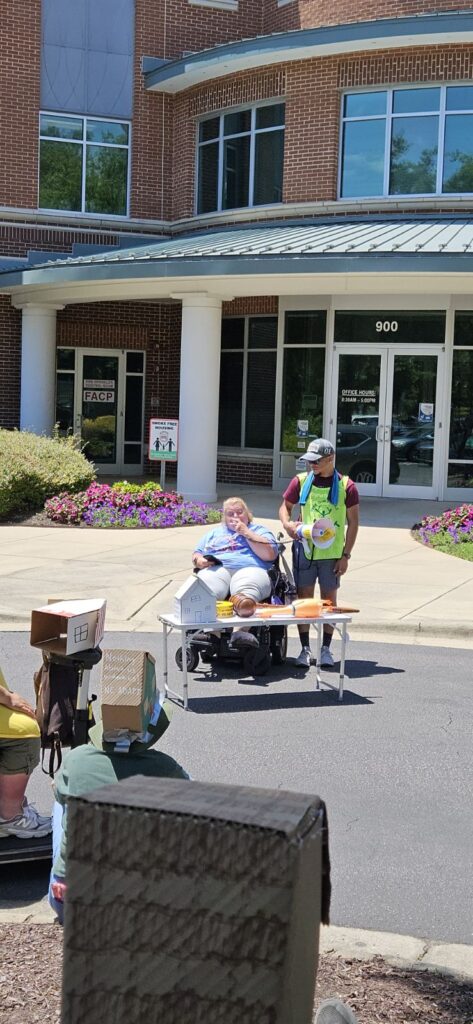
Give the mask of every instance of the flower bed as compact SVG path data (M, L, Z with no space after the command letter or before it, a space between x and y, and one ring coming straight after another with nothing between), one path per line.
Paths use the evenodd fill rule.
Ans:
M414 535L424 544L469 560L473 560L473 504L464 504L456 508L446 511L437 516L426 516L414 528Z
M202 525L221 521L221 512L202 502L185 501L177 492L163 492L157 483L133 484L124 481L111 485L92 483L85 491L74 494L65 492L49 499L44 506L47 517L55 523L67 525L86 525L94 527L143 528L166 528L185 525Z

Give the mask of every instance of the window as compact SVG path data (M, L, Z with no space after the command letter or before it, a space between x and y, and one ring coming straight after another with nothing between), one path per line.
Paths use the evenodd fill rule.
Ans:
M272 449L274 440L274 420L277 346L277 317L228 317L222 320L222 343L220 377L220 403L218 443L222 446L252 449Z
M451 396L451 416L450 423L448 477L447 486L451 488L473 488L473 482L473 313L469 312L456 313L455 325Z
M56 354L56 400L55 419L60 435L64 436L74 431L74 399L75 377L75 349L58 348Z
M326 311L296 311L286 313L285 327L281 429L281 451L288 452L306 451L308 439L322 435L326 329Z
M129 123L91 118L42 113L40 117L40 153L39 208L106 215L128 216L128 176L130 127Z
M375 311L351 311L335 313L334 343L361 344L381 343L397 344L445 344L445 313L440 311L422 311L402 312L389 310Z
M238 0L188 0L190 5L212 8L219 10L230 11L238 11Z
M237 208L282 202L285 107L283 103L274 103L231 112L207 118L199 122L198 149L197 210L199 214Z
M340 184L340 198L403 195L432 195L473 192L473 85L425 86L347 94L344 98Z
M144 383L144 353L140 351L126 351L125 401L124 444L124 464L142 465L143 415Z

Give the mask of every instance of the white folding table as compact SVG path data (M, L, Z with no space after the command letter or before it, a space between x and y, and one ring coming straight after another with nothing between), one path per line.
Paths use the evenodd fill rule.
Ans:
M172 614L159 615L158 619L163 624L163 674L165 694L178 702L188 711L188 693L189 685L187 667L187 653L189 636L197 630L208 632L236 627L241 628L265 625L296 625L307 624L315 627L317 635L316 660L315 674L316 680L316 690L320 690L322 682L331 685L321 678L320 658L324 625L332 625L339 628L341 639L341 649L338 688L338 700L343 701L345 666L345 656L347 636L347 625L353 620L349 613L335 613L316 618L297 618L293 615L278 615L271 618L263 618L257 615L247 618L243 618L235 616L218 619L214 621L195 624L183 623ZM173 630L181 633L182 659L182 673L183 679L182 694L172 690L168 684L168 636Z

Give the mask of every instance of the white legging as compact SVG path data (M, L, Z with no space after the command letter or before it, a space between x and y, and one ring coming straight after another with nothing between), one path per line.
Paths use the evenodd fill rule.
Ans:
M234 570L230 570L222 566L217 566L202 569L199 573L199 577L205 582L217 599L224 600L229 594L232 596L238 593L242 593L253 598L258 602L265 600L271 594L271 581L267 571L257 566Z

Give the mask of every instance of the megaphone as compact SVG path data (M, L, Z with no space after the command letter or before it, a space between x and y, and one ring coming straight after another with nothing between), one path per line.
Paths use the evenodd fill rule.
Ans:
M310 545L322 550L329 548L333 544L336 534L336 529L332 520L328 517L324 517L311 524L300 524L297 529L297 536L303 546L304 552L309 559L310 556Z

